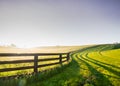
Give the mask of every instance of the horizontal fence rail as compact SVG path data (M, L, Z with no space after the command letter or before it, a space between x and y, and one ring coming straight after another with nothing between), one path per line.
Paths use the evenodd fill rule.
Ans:
M0 53L0 58L3 57L1 58L5 57L3 58L9 57L9 58L17 56L32 56L35 58L31 59L27 59L21 60L21 59L9 61L10 60L6 61L1 61L0 59L0 65L9 64L7 65L12 64L27 63L31 63L31 62L35 65L31 66L18 67L12 68L4 68L0 69L0 72L17 71L16 70L33 69L34 71L34 73L38 73L38 68L49 66L59 64L63 65L61 64L64 62L66 62L70 60L70 56L68 55L71 53ZM38 62L53 61L55 60L58 60L58 62L43 64L39 65ZM59 57L51 58L53 57L48 58L44 58L40 59L37 57L42 56L54 56L52 55L56 55ZM65 60L63 62L63 59L67 59ZM64 55L66 56L63 56Z

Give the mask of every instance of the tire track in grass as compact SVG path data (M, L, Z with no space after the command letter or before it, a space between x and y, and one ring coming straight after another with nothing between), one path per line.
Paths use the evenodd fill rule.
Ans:
M101 54L101 53L106 50L110 50L110 49L114 48L114 45L108 44L110 45L102 46L102 48L97 52L95 52L99 54L103 57L106 57ZM110 66L117 69L120 69L120 67L110 64L96 60L92 58L88 57L88 54L90 53L86 53L87 58L88 58L94 61L105 65ZM108 58L107 56L107 62L108 60L109 56Z
M120 60L120 59L115 57L116 58L109 56L111 55L107 56L106 53L107 52L103 52L106 50L104 48L104 50L100 50L99 52L102 58L103 57L105 61L106 59L106 61L111 63L111 59L112 60L112 64L113 66L116 66L114 65L113 64L116 64L116 61L118 61ZM114 48L115 46L116 45L109 45L108 47L108 51L109 50L113 50L111 49L115 50ZM109 46L110 46L112 48L110 49ZM118 64L120 62L117 62ZM111 52L113 51L109 51ZM110 59L108 59L109 57ZM120 68L119 66L118 68ZM118 67L116 67L116 68L117 68Z
M88 53L84 56L88 58L82 58L85 60L95 64L99 66L112 73L115 75L119 76L120 79L120 72L110 68L110 67L104 65L93 60L89 58Z
M91 73L91 75L87 78L92 80L89 80L89 83L91 83L95 85L96 86L96 85L99 86L108 86L106 85L112 86L112 85L108 78L105 77L104 74L103 74L100 72L95 69L97 68L95 68L86 61L82 59L79 58L83 57L82 58L84 57L81 55L86 54L86 51L89 52L89 50L93 49L91 50L96 51L94 48L100 48L98 46L90 49L83 50L82 52L78 52L75 58L79 59L78 60L78 61L82 61L88 68L88 71L92 72ZM84 52L85 52L85 53L84 54ZM89 78L90 77L92 78ZM96 78L96 79L95 80L95 78ZM103 79L104 79L104 80L103 81Z
M105 47L102 48L104 49L99 50L99 52L98 53L102 56L100 57L105 57L107 59L105 59L108 63L108 60L111 64L111 60L107 58L112 58L110 57L105 56L101 53L105 51L105 50L109 50L114 49L115 45L111 44L110 44ZM120 70L120 67L110 64L103 62L99 61L89 57L89 59L93 60L94 61L98 62L107 66L109 66L113 68L115 68L119 70ZM88 57L88 54L87 55ZM114 58L114 60L115 60L115 59Z
M110 72L110 68L107 66L113 67L111 66L116 67L113 65L111 65L107 63L99 61L100 60L94 59L93 61L93 58L88 55L92 52L96 52L94 53L100 55L99 52L103 50L106 50L110 48L108 45L98 45L96 46L90 47L82 49L73 53L72 55L71 53L72 63L63 70L57 74L54 74L56 75L50 77L50 78L43 80L45 81L40 81L38 84L34 85L34 84L30 86L41 86L39 85L44 86L87 86L85 85L90 86L112 86L113 82L111 82L111 80L107 77L108 76L97 69L100 68L103 70L107 70L107 71L109 70ZM116 76L117 75L119 74L114 70L112 68L112 72L115 72ZM85 75L84 75L85 73L89 73Z
M113 74L118 76L119 77L116 77L120 79L120 71L117 71L113 69L114 68L120 69L120 67L118 67L114 65L109 64L107 63L101 62L97 60L91 58L87 55L91 52L89 52L85 54L85 58L86 56L87 58L88 59L84 58L84 59L99 66L112 73L113 73ZM109 45L105 46L104 48L104 45L102 49L98 50L98 53L103 51L106 50L112 49L114 46L112 45ZM108 58L107 57L107 59L108 59ZM111 68L112 67L112 70ZM110 76L110 75L109 74L109 76Z
M90 57L87 56L89 55L86 55L88 59L92 60L93 61L101 64L104 65L118 69L120 69L120 67L110 64L96 60Z
M91 80L89 80L90 82L88 83L91 83L95 85L96 86L109 86L107 85L111 86L112 86L112 85L108 78L105 77L104 74L103 74L100 72L95 69L97 68L95 68L91 65L85 60L84 60L82 55L75 57L79 60L77 61L82 61L88 68L90 70L87 70L91 72L90 78L91 76ZM82 58L82 59L81 60L81 58Z
M106 70L112 74L116 75L117 76L113 76L109 74L110 75L102 73L106 78L106 76L110 78L107 79L109 80L113 83L111 85L111 82L109 86L111 86L113 84L115 86L119 86L120 82L119 84L120 78L120 72L115 70L116 69L112 69L114 68L119 69L119 67L117 67L117 66L106 63L105 62L103 63L97 60L93 60L92 57L89 56L90 53L96 51L95 53L98 53L98 55L100 51L104 50L104 51L108 49L109 50L114 46L109 46L111 47L107 46L105 47L104 45L103 48L101 47L103 49L98 50L99 48L95 48L97 49L97 52L96 50L91 48L91 50L89 49L90 50L85 50L81 52L77 52L79 53L78 56L79 57L81 58L80 59L84 61L85 62L86 60L88 64L86 65L91 65L92 67L91 63L100 67L97 68L102 68L104 72L104 70ZM98 69L96 68L95 68L96 70ZM81 57L82 56L82 59ZM110 68L111 67L113 68Z

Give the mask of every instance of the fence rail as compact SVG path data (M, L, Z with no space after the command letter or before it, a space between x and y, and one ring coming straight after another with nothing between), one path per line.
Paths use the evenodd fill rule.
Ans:
M34 58L35 59L30 59L20 60L6 61L0 61L0 65L7 64L12 64L23 63L27 63L32 62L35 64L32 66L26 66L22 67L10 68L6 68L0 69L0 72L17 71L16 70L33 69L35 74L36 73L38 72L38 68L45 67L45 66L49 66L58 64L62 64L64 62L69 61L70 57L69 56L70 53L0 53L0 59L2 57L6 58L7 57L12 58L10 57L21 56L33 56ZM58 62L51 63L47 64L43 64L39 65L38 62L51 61L55 61L53 60L58 60ZM52 56L53 55L57 55L60 57L51 58L53 57L47 58L45 58L39 59L38 56ZM67 59L63 61L62 59L66 59L65 58ZM65 55L67 56L62 56Z

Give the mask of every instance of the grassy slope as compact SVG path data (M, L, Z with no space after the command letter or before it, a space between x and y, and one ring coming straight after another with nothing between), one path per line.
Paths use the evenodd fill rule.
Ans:
M29 86L119 86L120 84L120 53L119 55L120 49L113 49L114 47L114 45L100 45L102 46L97 46L81 50L71 55L72 59L73 59L71 63L70 62L69 67L67 67L57 74L51 77L44 80L40 80L37 84L34 83Z
M54 69L51 71L47 71L43 73L33 76L27 76L23 78L19 79L13 80L14 84L13 85L12 81L8 81L4 82L7 84L1 86L10 86L10 83L12 83L11 86L15 86L19 84L23 84L20 86L119 86L120 84L120 53L119 55L120 50L119 48L115 48L115 45L99 45L101 46L96 46L83 49L80 50L72 54L71 53L72 61L71 60L70 64L66 65L61 68ZM4 84L1 80L0 84L1 82ZM24 85L25 84L27 85Z
M20 53L30 53L28 52L37 53L35 52L40 53L44 53L42 52L47 53L57 53L64 52L68 52L80 49L81 48L89 46L87 45L83 46L62 46L48 47L44 47L27 49L23 49L8 47L0 47L0 53L17 53L15 52ZM0 80L0 84L3 86L14 86L18 85L19 81L23 80L22 79L18 79L16 76L16 79ZM17 74L17 75L21 74L26 74L32 71L33 70L28 71L30 70L19 70L21 71L6 72L4 72L0 73L0 76L7 76ZM54 75L55 72L56 75L56 71L58 74L58 71L57 70L62 68L58 65L57 64L58 68L57 69L53 69L52 70L55 70L54 71L53 73L53 71L49 74L48 71L51 71L51 70L51 68L53 68L53 66L48 67L44 67L49 70L45 72L45 73L41 74L40 73L40 77L36 77L39 79L37 80L41 79L39 80L43 79L41 77L41 75L45 76L48 75L46 76L50 76ZM18 57L14 58L16 57L11 58L7 57L9 58L5 57L4 59L4 57L0 57L0 61L4 61L5 59L5 61L12 60L22 59L26 59L26 57L24 58L25 57L21 58L23 57ZM25 79L27 82L28 83L29 83L34 81L35 83L36 79L35 80L36 76L32 76L32 78L30 74L30 76L26 75L25 75ZM0 68L16 67L22 66L24 65L24 66L28 64L17 64L15 65L11 64L13 65L0 65ZM44 70L44 68L40 68L40 70ZM29 64L27 65L31 65L31 63ZM28 56L27 58L29 58ZM47 75L46 73L47 72Z
M72 51L77 50L80 48L85 47L83 46L54 46L42 47L32 48L26 49L11 47L2 47L1 45L0 49L0 53L59 53L68 52ZM15 75L18 74L16 75L24 74L28 74L34 71L31 69L29 70L20 70L16 71L4 72L0 73L0 77ZM23 67L24 66L32 66L35 64L31 63L22 63L18 64L11 64L7 65L9 64L0 65L0 69L7 68ZM16 60L20 59L18 60L29 59L33 59L32 55L31 57L29 56L19 56L17 57L0 57L0 61L5 61ZM39 69L39 71L42 71L48 69L53 68L59 65L54 65L56 66L52 65L54 66L44 67ZM53 60L55 61L51 61L39 62L39 64L44 64L58 62L58 60ZM39 59L46 58L51 58L51 56L40 56ZM52 58L56 57L57 59L58 55L55 56L52 56Z

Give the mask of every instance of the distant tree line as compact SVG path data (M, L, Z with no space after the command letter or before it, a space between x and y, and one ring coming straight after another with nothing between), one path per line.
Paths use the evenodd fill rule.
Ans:
M112 49L119 49L120 47L120 43L116 42L115 44L114 42L114 48Z
M16 45L14 44L10 44L10 47L16 47Z
M12 43L12 44L7 45L3 44L5 45L0 45L0 46L7 47L18 47L16 45Z

